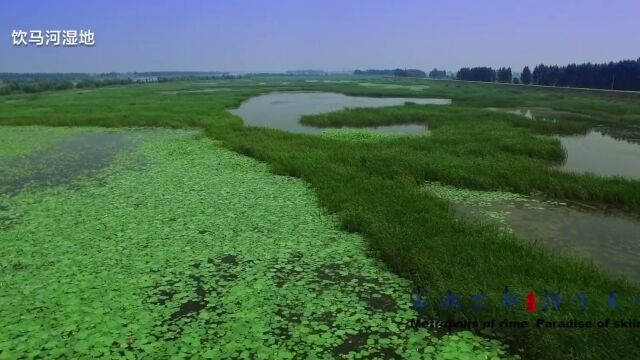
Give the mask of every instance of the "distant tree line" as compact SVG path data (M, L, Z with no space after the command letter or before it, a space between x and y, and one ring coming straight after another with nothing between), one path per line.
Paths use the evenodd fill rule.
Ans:
M28 73L24 74L12 73L0 73L0 95L6 95L16 93L25 93L30 94L44 91L65 90L74 88L81 89L97 88L105 86L119 85L140 84L151 82L165 82L183 80L205 80L237 78L241 76L222 72L207 72L167 71L162 72L120 73L85 74L81 73Z
M300 70L289 70L285 72L286 75L303 76L320 76L327 75L326 71L321 70L311 69L304 69Z
M42 81L13 81L6 83L0 85L0 95L6 95L18 92L29 93L33 93L45 91L62 90L70 89L74 87L74 83L69 80L44 80Z
M356 70L352 73L355 75L366 75L385 76L408 77L419 77L424 78L427 76L425 72L421 70L417 69L402 69L398 68L393 70L389 69L378 69Z
M208 79L224 77L230 75L228 72L212 71L158 71L154 72L143 72L121 73L110 73L104 74L111 78L116 77L122 77L122 76L135 78L138 77L151 77L158 78L156 77L179 78L196 78L200 79L204 78Z
M435 79L442 79L447 77L447 74L445 70L439 70L436 68L435 68L429 72L429 77Z
M90 78L93 76L91 74L81 73L12 73L2 72L0 75L0 82L4 83L15 82L29 82L27 81L37 82L49 80L76 80Z
M510 67L506 68L502 67L497 70L497 81L503 83L511 83L512 81L512 71Z
M80 89L85 88L94 88L115 85L126 85L135 83L131 78L121 79L105 79L101 80L93 79L85 79L80 81L76 83L75 87Z
M538 85L561 86L592 88L619 90L640 90L640 58L637 60L625 60L617 62L611 62L604 64L593 64L589 63L576 65L572 64L563 67L553 66L547 66L542 64L535 67L532 74L532 83Z
M165 72L140 72L118 73L114 72L97 74L79 73L0 73L0 95L6 95L14 93L35 93L44 91L63 90L74 88L82 89L116 85L139 84L151 82L164 82L182 80L206 80L234 78L241 77L237 75L231 75L226 72L193 72L167 71Z
M176 81L206 80L230 79L238 79L244 77L241 75L235 75L226 74L222 75L211 75L207 76L203 75L197 75L175 76L165 76L157 77L155 81L159 83L164 83Z
M393 75L397 77L413 77L426 78L427 75L424 71L416 69L396 69L393 71Z
M18 81L14 80L6 83L0 84L0 95L7 95L13 93L36 93L46 91L65 90L75 88L81 89L86 88L94 88L115 85L124 85L143 82L139 80L135 81L129 78L123 79L105 79L87 78L77 81L60 79L54 80L36 80Z
M550 66L542 64L536 66L532 72L528 66L524 67L519 78L514 78L510 67L506 68L502 67L497 70L487 67L462 68L457 72L456 79L461 80L491 82L532 84L539 85L590 88L640 91L640 58L636 60L626 60L601 64L586 63L582 64L572 64L565 66Z
M532 74L528 66L525 66L520 76L520 82L524 84L530 84L532 79Z
M393 71L395 70L379 69L369 69L365 70L356 70L354 71L354 75L368 75L387 76L393 76Z
M476 81L491 82L495 82L497 78L497 74L495 70L489 67L482 67L466 68L460 68L456 76L456 80Z

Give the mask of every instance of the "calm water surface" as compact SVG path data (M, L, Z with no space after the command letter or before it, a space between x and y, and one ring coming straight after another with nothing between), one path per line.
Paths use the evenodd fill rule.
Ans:
M299 119L304 115L311 115L358 107L380 107L401 105L407 102L413 102L419 104L446 105L451 103L451 99L413 98L393 98L355 97L336 93L314 92L276 92L251 98L243 103L238 109L230 110L234 114L242 117L246 125L262 127L269 127L299 133L321 133L325 129L300 124ZM377 131L414 134L423 133L428 129L422 124L408 124L404 125L384 126L369 128Z
M557 252L574 255L590 260L604 270L614 275L624 275L633 282L640 283L640 220L631 216L550 203L538 200L518 201L500 201L489 205L472 205L454 204L454 210L463 216L482 217L488 212L497 212L505 214L505 223L519 238L539 243Z
M594 128L585 135L560 136L559 138L566 152L567 156L561 168L569 172L590 173L601 176L620 176L635 179L640 179L640 128L631 126L619 127L599 126ZM533 121L548 121L555 122L554 115L571 114L563 111L556 111L551 109L521 108L512 109L498 108L487 108L488 110L506 112L525 117Z
M566 149L567 157L562 167L565 171L580 172L587 172L603 176L620 176L631 178L640 179L640 144L620 139L616 139L599 131L595 130L583 136L565 136L560 138L563 147Z

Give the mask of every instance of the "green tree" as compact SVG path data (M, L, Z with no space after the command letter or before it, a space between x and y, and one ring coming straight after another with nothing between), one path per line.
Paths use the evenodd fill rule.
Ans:
M531 82L531 75L532 77L531 71L528 66L525 66L521 74L521 75L520 79L523 84L530 84Z
M498 69L497 78L498 76L498 82L505 83L511 83L512 79L512 72L511 67L507 68L502 67Z

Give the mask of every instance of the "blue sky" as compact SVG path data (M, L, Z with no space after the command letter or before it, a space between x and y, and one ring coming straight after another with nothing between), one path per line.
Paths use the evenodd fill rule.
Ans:
M91 0L3 1L0 10L0 72L63 72L158 71L165 70L280 71L290 69L350 70L357 68L419 68L427 70L434 67L456 70L463 66L511 66L516 70L541 63L600 62L640 57L640 1L636 0L536 0L507 1L413 0L297 0L207 0ZM13 29L32 30L90 29L96 33L96 45L92 47L14 47L10 36Z

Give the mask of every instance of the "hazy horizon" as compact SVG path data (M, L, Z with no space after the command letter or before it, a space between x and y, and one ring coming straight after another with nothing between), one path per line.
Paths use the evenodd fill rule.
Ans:
M204 71L249 72L276 72L305 69L332 71L375 68L415 68L426 70L436 68L454 71L466 66L510 66L516 71L539 64L597 63L638 58L640 23L635 18L640 11L640 2L627 0L599 1L521 1L516 8L511 1L500 0L481 3L458 1L363 1L343 2L335 0L317 1L255 1L217 2L197 0L185 1L104 1L84 2L77 0L59 1L3 3L0 18L3 40L0 44L0 72L90 72ZM14 47L10 33L14 30L33 30L90 29L95 32L95 47Z

